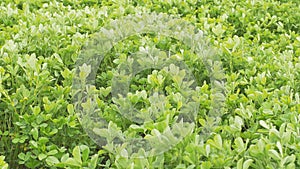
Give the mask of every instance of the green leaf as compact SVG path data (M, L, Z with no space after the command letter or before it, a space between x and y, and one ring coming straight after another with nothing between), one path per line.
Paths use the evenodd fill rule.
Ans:
M283 157L283 149L281 143L278 141L276 144L277 147L280 153L280 156Z
M216 135L215 135L213 140L208 140L208 143L213 146L221 150L223 146L222 143L222 139L220 135L218 134Z
M219 23L216 27L212 28L212 32L217 36L219 37L220 36L226 31L222 29L222 25L220 24Z
M80 149L79 146L76 146L73 150L72 154L74 158L74 160L78 162L78 164L82 165L80 164L82 164L81 155Z
M89 168L92 169L96 169L97 167L97 163L99 155L98 154L94 154L96 155L93 155L90 162L89 163Z
M42 153L38 155L38 159L41 160L45 159L47 156L48 155Z
M259 122L261 126L267 129L271 129L269 127L269 125L267 125L267 123L265 121L261 120Z
M29 56L29 55L26 56L27 62L27 64L31 69L36 70L37 60L36 55L34 52L33 54Z
M40 137L38 142L40 142L38 143L44 145L45 144L50 140L46 137Z
M205 146L205 154L208 158L211 150L210 147L210 145L209 144Z
M251 159L246 160L243 164L243 169L248 169L253 162L253 160Z
M5 160L5 156L0 156L0 165L1 169L8 169L8 164L3 160Z
M59 163L59 160L54 156L48 156L46 159L46 163L50 166L52 166Z
M190 157L188 156L184 156L183 159L189 163L194 164L194 163Z
M85 80L91 72L91 65L88 65L84 63L83 65L79 67L80 71L79 76L80 80Z
M30 143L33 147L38 148L38 143L35 141L31 140Z
M238 160L237 165L237 169L243 169L243 163L244 159L242 158Z
M38 138L38 129L37 128L33 128L31 131L32 137L33 135L34 140L37 140Z
M26 160L26 156L23 152L19 154L18 153L18 158L22 160Z
M54 155L58 153L58 151L56 150L52 150L48 152L47 151L47 155L50 155L48 156L53 155Z
M69 159L69 153L65 154L61 157L61 162L64 162Z
M234 142L237 148L237 152L242 153L244 151L245 147L244 143L241 137L237 137L239 138L236 138Z
M74 108L72 104L68 104L67 109L68 113L71 115L73 115L75 111L74 112Z
M82 164L80 163L76 160L72 158L67 159L65 162L62 163L72 167L81 167Z
M293 153L293 155L288 156L284 158L281 162L282 166L283 166L290 163L294 163L296 159L296 157Z
M270 156L275 160L281 160L281 158L279 154L276 150L272 149L268 151L269 153L268 152L269 156Z
M88 160L89 155L90 151L89 147L85 145L81 145L80 148L80 149L82 153L82 161L85 162Z

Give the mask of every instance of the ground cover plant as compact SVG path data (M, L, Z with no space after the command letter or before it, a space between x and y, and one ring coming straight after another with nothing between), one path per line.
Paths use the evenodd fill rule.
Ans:
M133 1L119 0L104 1L92 0L2 0L0 4L0 168L138 168L191 168L211 169L215 168L250 169L300 168L300 39L300 4L298 0L272 0L268 1L248 0L236 1L226 0L222 1L212 0L185 0L152 1L140 0ZM124 151L111 153L109 146L101 148L91 139L80 123L73 100L72 87L75 70L75 65L84 44L91 38L106 24L115 19L132 14L147 13L153 12L173 15L189 22L201 30L222 62L225 81L225 103L219 114L219 122L205 139L202 131L210 124L209 113L213 97L210 75L205 66L187 46L175 39L150 33L132 36L116 44L104 58L97 72L95 92L99 93L98 104L103 116L111 122L109 134L117 134L119 130L126 131L127 136L133 137L148 136L155 129L162 132L166 127L166 115L158 116L161 123L142 125L120 115L111 92L112 81L117 72L118 67L127 66L127 60L132 52L143 52L153 48L170 52L170 56L182 59L190 69L197 83L194 98L200 106L196 113L194 129L178 144L162 154L145 158L129 158ZM130 102L134 103L136 108L142 109L153 104L147 97L151 90L162 90L168 97L170 115L185 106L184 101L177 92L178 81L167 74L170 69L176 71L176 66L168 69L146 69L135 76L130 83ZM177 71L180 77L184 73Z

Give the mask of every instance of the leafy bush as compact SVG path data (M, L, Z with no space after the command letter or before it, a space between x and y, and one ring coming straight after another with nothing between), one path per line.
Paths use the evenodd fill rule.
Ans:
M0 145L0 167L8 168L7 162L10 168L175 168L199 168L203 169L216 168L255 169L300 168L300 142L299 138L300 102L300 1L263 1L253 0L231 1L196 0L148 1L137 0L133 2L120 0L116 1L80 0L2 0L0 4ZM203 32L222 61L226 80L226 105L222 110L218 126L214 127L207 140L203 139L202 132L210 122L208 117L212 99L212 86L204 62L194 60L195 54L182 43L172 38L147 34L133 36L115 45L105 57L98 70L95 91L101 93L99 97L99 105L106 118L119 129L131 136L149 135L149 130L144 132L145 128L152 129L166 124L141 126L121 116L112 101L111 90L112 80L117 68L125 63L128 55L148 46L170 51L172 55L183 59L190 68L198 84L196 101L201 105L197 112L195 128L178 144L163 154L146 158L128 158L120 153L114 154L109 151L109 147L98 147L83 129L77 117L76 107L73 103L71 92L75 71L75 63L85 42L92 37L108 22L121 17L142 12L146 13L155 12L175 15L193 24ZM148 69L134 77L130 84L130 90L133 94L131 100L139 108L150 106L150 102L142 96L154 88L165 88L167 93L177 92L172 86L177 84L166 76L165 86L160 86L159 77L164 77L166 72ZM175 109L183 105L175 94L168 98Z

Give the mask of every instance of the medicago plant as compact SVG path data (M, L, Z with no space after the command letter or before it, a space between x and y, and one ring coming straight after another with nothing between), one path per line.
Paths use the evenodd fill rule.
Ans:
M300 12L299 1L273 0L267 1L249 0L235 1L227 0L221 1L207 0L137 1L59 0L2 0L0 4L0 160L0 167L20 168L176 168L226 168L247 169L300 168L299 138L300 102L299 96L300 87ZM154 116L162 111L153 111L153 116L134 117L135 121L120 115L117 110L129 108L116 103L128 103L141 111L148 111L152 103L161 99L169 103L165 109L170 115L178 115L177 111L184 107L186 103L196 102L199 106L193 119L194 126L181 141L162 153L141 158L132 158L130 152L123 151L122 147L108 146L102 147L94 142L84 128L73 99L72 86L77 70L76 63L85 44L96 36L102 28L116 20L132 15L152 14L151 13L173 16L189 23L195 27L195 31L201 30L208 43L220 59L224 72L224 92L225 99L217 123L210 119L209 112L212 108L213 89L206 63L196 59L197 55L188 45L175 38L150 32L133 35L115 44L104 57L96 73L94 93L98 96L97 105L101 114L107 121L111 121L109 134L118 134L121 129L123 135L134 138L145 137L159 132L150 132L155 128L161 132L166 126L167 116ZM137 73L131 80L126 102L120 102L121 97L112 93L116 75L122 75L122 69L129 68L130 59L137 59L144 53L151 50L160 56L174 58L179 64L164 66L160 69L150 68ZM180 88L175 86L185 74L188 78L184 82L195 80L192 89L197 93L189 95L177 94ZM205 126L214 126L204 140ZM149 96L156 92L165 95L151 100ZM96 133L104 135L104 131L95 129ZM89 64L81 68L88 72ZM146 124L140 123L143 118L148 119ZM152 118L159 123L150 123ZM130 74L128 69L123 76ZM174 79L176 72L179 77Z

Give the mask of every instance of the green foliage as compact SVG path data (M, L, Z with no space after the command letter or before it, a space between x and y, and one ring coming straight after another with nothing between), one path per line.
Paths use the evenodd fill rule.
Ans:
M5 161L4 162L5 158L4 156L0 156L0 165L1 169L8 169L8 165Z
M166 168L211 169L215 168L236 169L286 169L300 168L300 142L299 138L300 102L300 4L297 0L290 1L228 0L219 1L213 0L154 0L150 1L142 0L131 1L119 0L110 1L88 0L2 0L0 4L0 152L0 168L28 168L137 168ZM74 72L74 66L84 42L94 35L105 24L116 18L142 12L161 12L178 16L190 22L203 31L221 59L226 75L226 104L221 113L220 121L206 141L201 134L204 129L212 123L208 115L212 100L212 85L204 63L195 59L196 57L186 45L169 37L159 36L150 33L130 37L114 46L110 53L105 56L99 68L96 80L97 87L94 91L100 93L97 103L106 119L111 121L111 128L107 131L101 131L100 134L118 134L118 132L131 137L151 136L163 131L168 123L166 114L175 114L185 103L180 94L176 94L180 89L176 84L180 83L185 73L173 69L177 77L168 76L164 70L146 70L133 77L130 83L130 95L129 100L137 109L150 108L153 102L148 97L152 90L159 90L168 94L165 101L170 103L169 112L162 115L157 123L135 124L118 113L118 107L114 106L111 94L112 79L117 73L116 69L127 61L129 55L149 46L169 51L172 57L181 58L189 67L199 85L194 98L200 105L197 115L195 129L173 148L161 155L145 158L131 158L120 148L116 154L109 153L110 147L98 147L88 136L83 129L77 117L70 93ZM81 79L86 77L91 71L87 65L82 68Z

